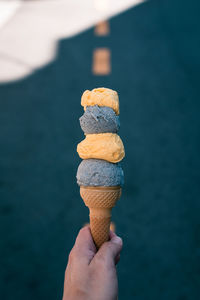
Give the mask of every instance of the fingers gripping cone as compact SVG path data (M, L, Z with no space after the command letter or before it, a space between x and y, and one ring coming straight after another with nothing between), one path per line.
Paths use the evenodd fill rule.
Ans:
M109 237L110 224L111 218L111 213L112 207L114 207L117 201L121 195L121 186L110 186L112 187L100 186L96 187L90 186L80 186L80 194L85 204L90 210L90 226L93 239L97 248L100 248L104 242L108 241Z

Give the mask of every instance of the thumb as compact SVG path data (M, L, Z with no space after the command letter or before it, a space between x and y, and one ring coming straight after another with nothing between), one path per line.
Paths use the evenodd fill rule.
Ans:
M107 264L111 265L115 265L116 260L120 253L122 249L123 243L121 238L111 231L110 234L110 241L106 242L102 245L98 251L95 256L96 258L103 259Z
M96 248L94 244L89 226L85 226L80 230L73 248L71 251L70 256L71 260L75 261L80 264L82 262L85 264L89 265L90 262L94 256L96 252Z

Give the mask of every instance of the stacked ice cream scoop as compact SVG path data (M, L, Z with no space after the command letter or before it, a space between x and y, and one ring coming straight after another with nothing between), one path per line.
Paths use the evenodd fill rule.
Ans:
M90 91L88 90L83 93L81 100L81 104L84 108L85 112L80 119L80 125L86 136L84 140L78 144L77 149L78 154L83 160L78 167L77 176L77 181L80 186L80 193L86 205L90 210L90 225L93 238L98 249L109 237L109 232L111 213L112 208L121 195L121 187L124 181L124 176L123 171L119 163L124 157L125 153L123 144L120 138L117 134L120 126L119 119L119 100L117 92L106 88L97 88Z

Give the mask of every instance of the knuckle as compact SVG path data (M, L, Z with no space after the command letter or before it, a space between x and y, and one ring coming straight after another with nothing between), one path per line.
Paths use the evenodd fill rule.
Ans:
M84 232L84 227L80 229L79 232L78 236Z
M69 256L69 260L70 262L74 260L75 256L75 253L74 248L70 251Z
M85 226L81 228L80 231L81 233L86 231L87 230L87 226L86 228Z
M104 267L106 262L106 258L105 255L101 254L99 254L95 259L95 261L99 268L100 267Z
M68 267L69 269L68 265L65 270L65 281L68 277Z
M84 238L85 232L85 228L84 227L80 229L75 242L75 247L79 242L80 240Z
M80 229L79 234L81 235L85 234L88 230L88 228L86 227L84 227Z

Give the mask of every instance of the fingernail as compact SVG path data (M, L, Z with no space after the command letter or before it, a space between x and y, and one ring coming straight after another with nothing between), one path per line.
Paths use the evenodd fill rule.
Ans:
M112 242L119 245L122 245L122 239L120 237L116 236L114 238L113 236Z

